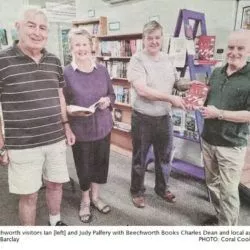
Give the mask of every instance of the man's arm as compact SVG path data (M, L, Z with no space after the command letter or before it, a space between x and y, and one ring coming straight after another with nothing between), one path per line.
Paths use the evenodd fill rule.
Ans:
M127 72L127 76L128 80L133 86L138 95L147 99L151 101L163 101L171 103L173 106L178 107L185 109L184 104L184 102L182 98L178 96L174 96L167 93L162 92L147 86L146 79L146 72L141 59L137 56L133 56L130 61L129 64Z
M1 115L0 117L0 148L4 147L4 137L2 131L3 133L2 119Z
M222 120L229 121L237 123L250 123L250 112L246 110L238 111L221 110L219 109L214 106L208 106L206 107L202 107L201 112L204 118L207 119L215 119L217 118Z
M144 81L143 83L143 79L139 79L132 82L132 83L138 95L143 97L149 100L154 101L165 101L171 103L173 106L178 107L185 109L184 102L182 98L178 96L171 95L157 90L152 88L148 87Z
M75 136L71 130L70 126L68 122L67 112L66 108L66 104L62 88L59 88L58 92L59 94L61 109L62 122L64 126L65 133L68 145L73 145L75 142Z
M0 155L0 164L4 166L7 166L9 162L9 159L7 150L5 148L4 137L2 131L3 133L2 120L1 118L0 121L0 149L4 150L4 152L3 152L1 157Z

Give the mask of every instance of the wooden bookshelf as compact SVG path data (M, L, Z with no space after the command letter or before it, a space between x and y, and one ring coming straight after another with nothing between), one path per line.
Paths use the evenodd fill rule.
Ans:
M141 39L142 37L142 33L127 33L125 34L106 35L100 35L98 38L101 40L106 41L110 40L111 41L119 40L128 39L128 40L133 39Z
M126 103L119 102L115 102L115 105L124 107L129 108L131 108L131 105Z
M117 120L117 116L113 114L114 120L114 127L111 134L111 139L112 149L117 152L126 155L131 155L132 145L131 131L115 125L118 124L123 123L131 128L131 110L132 112L131 103L131 85L128 81L126 72L129 61L132 55L141 49L142 45L142 33L132 33L128 34L106 35L98 36L99 44L99 48L96 57L98 61L106 66L109 72L114 88L116 96L116 100L113 112L114 114L118 109L118 114L120 114L119 120Z
M84 26L93 25L98 25L98 27L97 32L91 32L93 35L98 36L103 36L107 35L107 17L102 16L98 18L94 18L85 20L77 20L72 22L73 27L77 27L82 26L84 29Z

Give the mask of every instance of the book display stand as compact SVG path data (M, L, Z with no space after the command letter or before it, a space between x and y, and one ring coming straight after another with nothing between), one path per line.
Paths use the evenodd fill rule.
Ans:
M197 12L189 10L183 9L179 10L179 14L174 34L174 37L179 37L181 30L182 24L184 25L184 29L185 35L187 39L192 39L192 40L196 37L198 30L198 29L200 25L201 35L207 35L206 25L205 21L205 17L204 13ZM183 77L184 76L187 69L187 67L189 67L190 79L192 80L196 79L196 75L197 73L206 74L207 78L211 73L211 67L208 65L200 65L194 64L194 55L187 54L186 65L182 68L177 68L181 73L181 77ZM191 26L190 21L191 20L195 21L194 22L193 27Z
M180 9L174 34L174 37L178 37L181 31L182 25L184 26L185 38L194 40L197 35L200 26L200 31L201 35L207 35L207 31L206 26L205 17L204 13L197 12L185 9ZM181 72L181 77L184 77L187 67L189 68L190 80L195 80L198 73L199 74L205 74L207 79L211 74L211 69L210 65L198 65L194 63L194 55L188 54L187 52L186 63L183 68L177 68L177 70ZM203 167L194 165L194 164L183 161L180 159L174 159L173 163L173 167L178 170L183 171L191 175L200 179L205 179ZM195 111L195 120L199 136L201 135L203 126L203 119L199 111ZM183 136L183 139L189 140L189 139ZM200 137L197 141L197 143L200 143ZM194 22L192 27L191 22ZM181 138L180 136L177 137ZM201 149L201 143L200 146Z

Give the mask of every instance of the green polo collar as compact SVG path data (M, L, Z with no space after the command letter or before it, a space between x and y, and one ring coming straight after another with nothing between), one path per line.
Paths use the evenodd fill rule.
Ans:
M234 72L237 73L238 75L238 73L242 74L246 74L244 73L249 72L250 68L250 62L247 62L245 66L238 71ZM227 66L228 68L228 62L226 65L221 68L221 72L225 74L226 74Z

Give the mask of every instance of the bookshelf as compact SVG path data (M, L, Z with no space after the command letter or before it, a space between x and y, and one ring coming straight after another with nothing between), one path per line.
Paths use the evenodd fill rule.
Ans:
M116 101L114 106L113 113L114 126L111 135L111 139L112 149L122 154L127 155L131 155L132 148L131 129L131 113L132 109L131 104L131 86L127 79L127 67L131 56L142 48L142 33L131 33L129 34L107 35L103 35L97 36L98 40L98 53L96 53L96 58L98 62L106 66L111 78L116 96Z

